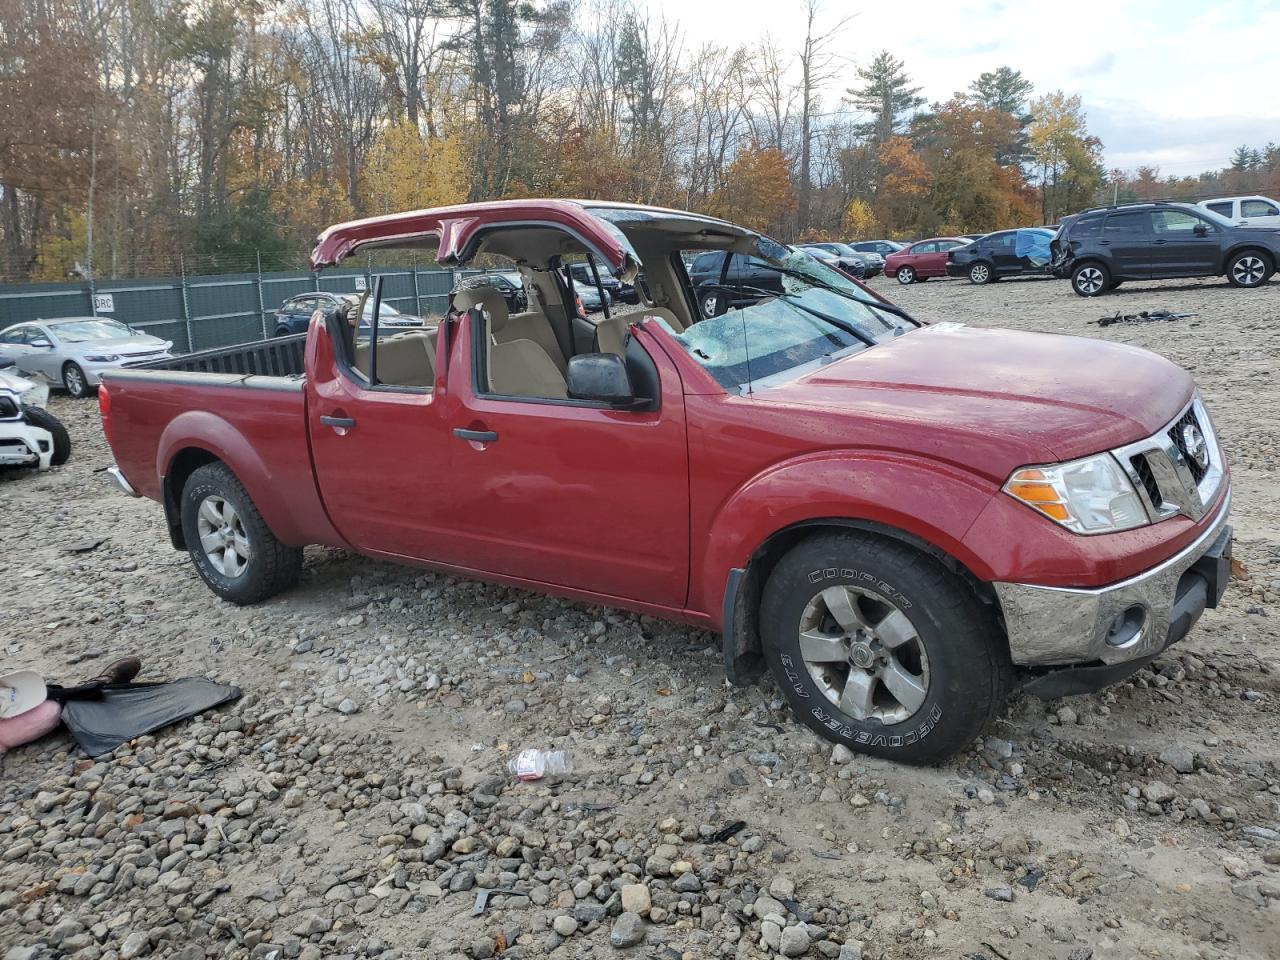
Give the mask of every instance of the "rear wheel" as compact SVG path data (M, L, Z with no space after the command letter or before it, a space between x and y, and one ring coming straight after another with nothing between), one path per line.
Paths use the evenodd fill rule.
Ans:
M993 275L990 265L982 262L977 262L972 265L969 270L969 278L970 282L976 285L984 285L992 281Z
M1002 706L1011 676L1010 662L995 619L962 580L935 559L896 541L863 533L844 532L817 535L796 546L777 564L766 585L761 610L761 624L767 662L798 718L817 733L857 751L910 762L932 762L950 756L973 740Z
M50 462L52 466L59 466L65 464L70 457L71 449L71 440L67 430L60 420L45 410L37 407L23 405L22 409L26 423L49 432L52 438L53 450Z
M704 317L709 319L718 316L723 312L722 305L722 299L720 295L716 293L707 293L702 296L701 303Z
M1087 262L1076 267L1072 274L1072 285L1074 290L1079 296L1092 297L1100 295L1108 290L1111 279L1108 269L1102 263L1092 262Z
M295 585L300 575L303 550L282 544L270 530L237 477L224 463L211 463L196 469L188 479L181 496L181 517L184 540L199 575L217 595L239 605L256 603Z
M1274 268L1265 254L1256 250L1246 250L1234 255L1228 263L1227 276L1230 283L1235 287L1250 288L1259 286L1266 282Z
M64 365L62 373L63 383L68 392L73 398L80 399L85 397L89 394L90 390L85 373L79 365L73 362L69 362Z
M915 269L909 266L901 266L896 273L896 277L899 283L905 285L911 284L917 279Z

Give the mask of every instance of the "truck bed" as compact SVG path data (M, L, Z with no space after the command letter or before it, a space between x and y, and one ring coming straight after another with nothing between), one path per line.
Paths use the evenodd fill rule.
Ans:
M303 333L289 336L196 352L164 360L138 365L130 369L178 371L281 377L305 377L304 355L307 335Z

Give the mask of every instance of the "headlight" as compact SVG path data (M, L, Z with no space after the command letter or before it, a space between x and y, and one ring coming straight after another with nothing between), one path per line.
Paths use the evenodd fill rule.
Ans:
M1111 454L1105 453L1062 464L1021 468L1014 472L1004 486L1005 492L1072 531L1082 534L1095 534L1121 531L1148 524L1148 518L1142 503L1127 476Z
M115 362L121 358L117 355L108 354L106 355L86 355L84 359L89 362Z

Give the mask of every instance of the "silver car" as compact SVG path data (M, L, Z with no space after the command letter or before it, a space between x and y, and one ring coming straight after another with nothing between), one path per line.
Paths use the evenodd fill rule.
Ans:
M21 323L0 331L0 357L12 360L20 372L63 386L76 398L87 396L100 382L102 373L113 368L169 358L172 342L135 331L120 321L103 317L79 317Z

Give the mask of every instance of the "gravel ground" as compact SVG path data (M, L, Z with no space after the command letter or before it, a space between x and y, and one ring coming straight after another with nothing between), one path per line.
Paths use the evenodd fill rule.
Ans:
M141 654L147 679L203 674L243 686L239 703L130 743L99 763L82 758L64 733L8 753L0 770L0 958L177 958L586 956L904 958L1274 958L1280 926L1280 652L1274 626L1280 605L1280 383L1280 281L1250 293L1218 283L1129 284L1103 300L1083 301L1060 282L1018 281L982 288L942 280L903 289L881 277L875 285L924 318L1097 336L1154 348L1190 368L1200 380L1233 464L1239 580L1188 639L1130 682L1097 695L1049 703L1019 699L973 750L940 768L905 768L836 751L792 721L771 683L744 692L725 687L714 637L681 626L311 549L300 589L253 609L218 602L166 540L159 506L115 493L102 471L110 462L93 404L55 396L51 408L68 422L77 448L65 469L0 478L0 651L6 664L30 665L63 682L84 678L121 653ZM557 782L514 783L504 764L522 746L569 748L575 771ZM1107 312L1162 308L1198 312L1193 320L1102 329L1088 322ZM515 888L529 896L495 896L484 916L471 915L479 888ZM737 819L747 827L728 841L714 834Z

